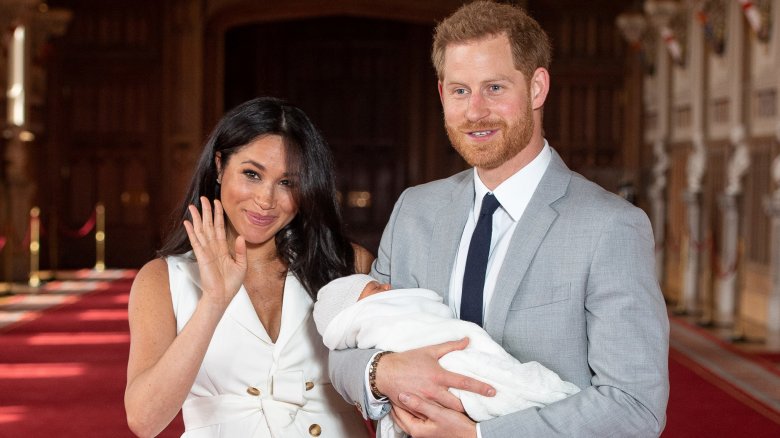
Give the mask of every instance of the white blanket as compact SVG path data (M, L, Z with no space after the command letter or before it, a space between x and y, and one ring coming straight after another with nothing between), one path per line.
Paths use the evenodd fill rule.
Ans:
M506 352L478 325L454 318L449 308L442 303L442 298L433 291L425 289L396 289L370 296L346 307L324 327L318 326L326 346L331 349L359 348L364 349L374 348L399 352L467 337L471 340L465 350L449 352L439 360L443 368L488 383L497 390L493 398L451 388L451 392L460 398L469 416L476 421L482 421L531 407L541 407L562 399L579 391L577 385L561 380L557 374L536 362L522 363ZM342 298L328 295L343 294L345 291L328 291L326 287L320 291L317 305L328 306L328 299L337 300ZM394 436L390 416L385 416L380 422L379 435L385 437Z

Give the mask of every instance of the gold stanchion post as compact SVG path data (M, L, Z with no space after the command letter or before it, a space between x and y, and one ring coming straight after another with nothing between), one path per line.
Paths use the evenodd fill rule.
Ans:
M40 286L39 266L40 248L40 209L37 207L33 207L30 211L30 242L29 246L30 254L30 269L28 285L31 287L36 287Z
M103 203L98 203L96 206L96 231L95 235L96 247L96 261L94 269L99 272L105 271L105 209Z

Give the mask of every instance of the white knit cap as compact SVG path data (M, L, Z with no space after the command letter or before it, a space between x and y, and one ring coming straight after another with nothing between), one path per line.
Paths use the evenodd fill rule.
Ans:
M356 303L362 291L369 282L378 281L369 275L361 274L354 274L333 280L321 288L318 292L317 301L314 306L313 315L317 328L321 335L324 333L328 325L336 315L350 305Z

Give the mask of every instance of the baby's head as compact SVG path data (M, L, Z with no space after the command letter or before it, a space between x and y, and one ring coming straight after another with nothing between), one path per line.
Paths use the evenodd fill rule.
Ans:
M359 295L358 300L360 300L369 296L374 295L381 292L387 291L391 289L391 284L381 283L375 280L367 283Z
M353 304L361 299L390 289L390 285L382 284L378 282L373 278L368 275L362 274L356 274L335 279L330 282L319 290L317 302L315 303L313 315L318 329L321 334L330 322L340 311L345 309L348 305Z

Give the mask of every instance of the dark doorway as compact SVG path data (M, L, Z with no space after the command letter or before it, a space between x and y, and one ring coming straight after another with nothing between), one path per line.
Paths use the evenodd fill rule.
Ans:
M375 253L381 234L399 194L414 178L410 178L410 144L417 144L413 137L423 135L416 127L423 102L436 101L435 78L427 58L432 26L384 20L343 17L332 17L283 22L258 23L229 30L225 36L224 102L226 110L255 96L268 95L285 98L303 109L323 133L335 155L337 170L337 182L350 235L356 241Z

